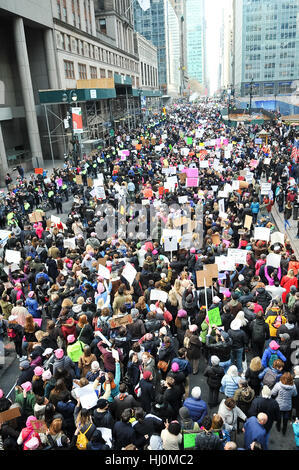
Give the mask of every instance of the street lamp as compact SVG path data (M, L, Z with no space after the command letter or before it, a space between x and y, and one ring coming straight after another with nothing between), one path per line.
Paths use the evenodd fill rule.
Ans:
M141 98L142 94L142 90L140 88L138 91L139 100L140 108L140 112L141 122L143 125L143 120L142 105Z
M250 84L250 100L249 111L249 115L251 115L252 105L253 88L253 79L252 77Z
M77 94L75 90L68 90L63 93L62 97L62 101L69 104L70 106L68 111L69 115L69 121L71 129L72 135L73 152L72 154L75 165L77 166L78 162L77 154L78 152L78 141L74 134L73 124L72 111L72 104L77 102L78 96L77 98Z

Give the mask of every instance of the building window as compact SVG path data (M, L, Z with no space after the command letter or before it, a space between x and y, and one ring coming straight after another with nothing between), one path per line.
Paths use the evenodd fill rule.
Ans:
M84 64L80 64L79 62L78 66L79 74L79 78L83 80L86 79L87 79L87 74L86 65Z
M97 77L97 68L93 66L90 66L90 78L92 79L96 79Z
M113 72L110 70L108 70L108 78L113 78Z
M66 0L63 0L63 21L67 22L67 13Z
M101 68L100 69L100 78L106 78L106 70Z
M66 59L64 62L65 78L69 79L73 79L75 78L74 69L74 63L70 61L66 61Z
M58 18L61 19L61 7L60 0L57 0L57 10Z
M71 51L71 46L70 37L69 35L65 35L65 50L67 51Z
M99 31L103 34L107 34L106 21L106 19L99 19Z

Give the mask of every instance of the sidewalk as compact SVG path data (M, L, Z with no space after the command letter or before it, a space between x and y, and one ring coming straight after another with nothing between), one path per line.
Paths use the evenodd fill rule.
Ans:
M296 256L296 259L299 260L299 239L296 238L297 232L297 220L293 220L293 218L292 217L289 221L291 226L291 228L284 229L284 219L283 212L279 214L278 208L276 202L272 208L272 209L271 213L278 229L280 232L286 234L290 242Z
M44 163L43 169L48 171L50 173L53 168L53 161L51 160L45 160ZM19 177L19 174L17 170L15 171L14 172L12 168L10 171L10 175L12 178L12 183L13 185L16 181L17 177ZM64 160L55 160L55 168L62 168L63 164L64 164ZM28 178L32 175L34 175L34 168L24 173L25 174L25 178ZM8 191L5 185L1 187L0 186L0 190Z

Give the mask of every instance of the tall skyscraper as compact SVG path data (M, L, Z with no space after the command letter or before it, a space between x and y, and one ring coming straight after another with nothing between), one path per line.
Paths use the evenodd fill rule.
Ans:
M186 5L186 14L187 58L188 75L190 79L195 79L204 86L206 85L206 71L205 48L205 41L206 35L205 31L206 27L204 8L204 0L187 0Z
M299 0L234 0L235 28L234 32L235 84L237 95L242 97L247 96L252 92L253 96L265 97L270 96L275 97L275 103L277 95L287 95L292 93L293 89L292 82L299 79L299 32L297 28L299 16Z
M160 88L165 95L175 96L179 94L180 86L180 31L178 18L170 0L151 0L151 8L145 11L142 10L138 2L134 2L134 18L135 30L141 34L150 41L157 47L158 59L158 75Z

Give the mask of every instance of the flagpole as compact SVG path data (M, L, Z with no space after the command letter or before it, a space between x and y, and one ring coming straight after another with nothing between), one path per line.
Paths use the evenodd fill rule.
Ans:
M131 9L133 5L136 0L131 0L131 1L130 5L124 13L124 16L126 16L127 12Z

